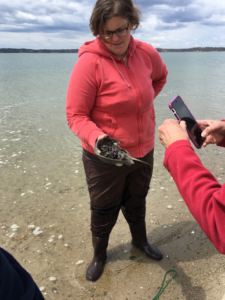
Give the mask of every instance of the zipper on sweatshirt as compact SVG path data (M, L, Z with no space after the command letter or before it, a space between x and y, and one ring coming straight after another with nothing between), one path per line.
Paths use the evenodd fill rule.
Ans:
M128 57L125 55L125 59L123 58L123 59L121 59L123 62L125 62L126 65L129 70ZM126 60L125 59L126 59Z
M131 78L133 77L128 64L128 60L126 63L125 61L123 62L127 65L128 71L129 76L132 83L135 88L136 93L138 100L138 106L139 110L138 115L138 127L140 142L140 152L141 156L143 156L142 143L142 137L141 133L142 129L141 123L141 119L140 102L140 98L137 87L136 86L134 83L133 79Z

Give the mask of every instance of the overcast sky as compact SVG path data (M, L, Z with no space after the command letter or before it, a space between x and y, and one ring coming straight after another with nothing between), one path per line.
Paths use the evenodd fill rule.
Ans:
M94 38L91 33L89 27L89 20L95 1L90 0L6 0L0 0L0 48L19 48L42 49L77 49L85 42ZM169 48L212 47L225 47L225 0L136 0L136 4L141 8L142 14L142 20L140 28L133 34L135 38L144 41L151 43L154 47Z

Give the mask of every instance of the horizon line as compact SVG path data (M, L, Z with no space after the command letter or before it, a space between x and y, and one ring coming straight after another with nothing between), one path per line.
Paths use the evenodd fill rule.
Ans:
M11 53L20 51L21 52L64 52L64 53L68 52L73 53L77 53L79 49L80 48L73 49L69 48L71 49L40 49L22 48L0 48L0 53ZM174 51L201 51L205 50L206 52L215 51L215 50L220 51L225 51L225 47L213 47L209 46L205 47L200 47L199 45L199 47L179 48L168 48L154 47L157 51L162 52L164 52L169 51L167 52Z

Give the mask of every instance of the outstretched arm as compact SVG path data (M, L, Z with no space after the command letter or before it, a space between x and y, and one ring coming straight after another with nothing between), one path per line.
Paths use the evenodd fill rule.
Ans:
M179 190L179 191L190 211L197 221L207 236L215 246L219 252L225 254L225 232L224 228L225 208L225 183L222 187L215 178L202 164L199 158L194 151L186 137L184 130L175 120L166 120L163 125L159 127L159 138L166 149L164 162L163 163L165 167L170 173L174 180Z

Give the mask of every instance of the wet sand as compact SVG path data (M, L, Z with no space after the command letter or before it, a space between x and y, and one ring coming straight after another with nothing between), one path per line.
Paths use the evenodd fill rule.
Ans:
M149 259L141 252L131 246L131 239L127 223L121 213L111 235L108 250L108 258L103 275L97 282L93 283L86 281L85 276L86 270L92 259L93 252L91 242L89 199L81 157L81 147L79 143L72 145L61 147L61 153L58 146L56 154L53 144L51 151L45 151L40 145L40 149L29 144L29 156L27 150L26 142L18 144L12 137L11 142L5 141L0 151L1 165L1 199L0 232L1 246L12 254L33 277L43 294L46 300L55 299L77 299L81 300L92 299L116 299L120 300L153 299L158 292L165 274L170 269L176 270L178 275L168 286L159 298L163 300L185 299L192 300L225 300L225 257L218 252L207 238L189 212L178 191L170 175L162 166L164 149L156 138L154 174L147 200L147 212L146 219L148 238L149 242L158 247L165 257L159 262ZM201 150L197 150L205 166L223 183L225 176L221 158L224 157L223 149L218 147ZM49 138L47 131L38 131L36 138L45 139ZM35 160L38 152L44 152L42 161L38 165ZM12 225L18 226L14 232ZM27 134L22 131L20 137ZM170 273L168 279L174 274ZM76 263L81 260L81 264Z

